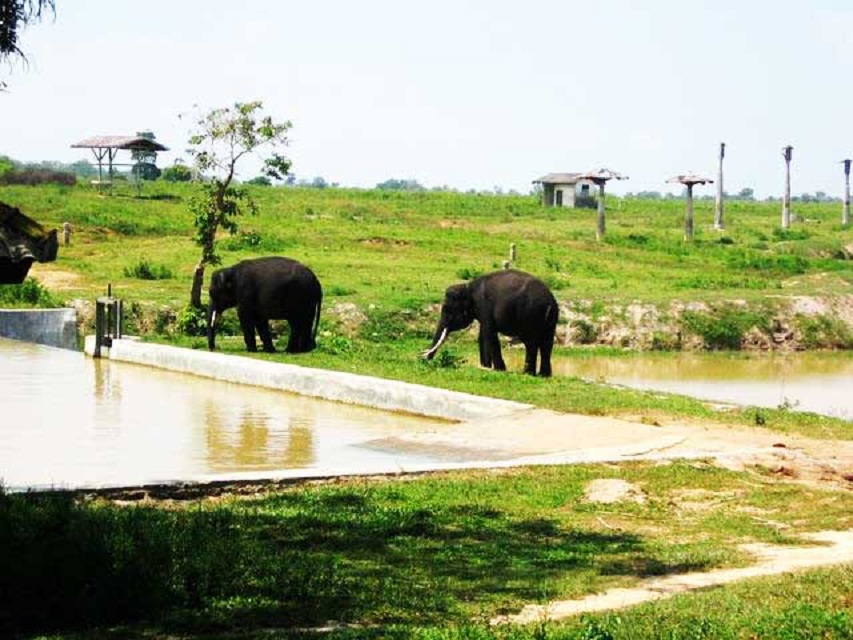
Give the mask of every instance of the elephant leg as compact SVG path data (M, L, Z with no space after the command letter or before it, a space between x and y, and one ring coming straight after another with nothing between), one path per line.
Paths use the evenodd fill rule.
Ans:
M485 335L485 341L492 367L497 371L506 371L506 366L502 357L501 348L498 333L490 326L486 326L481 333Z
M534 342L525 342L525 361L524 374L536 375L536 364L538 349L538 345Z
M311 323L304 318L293 318L289 321L290 333L287 349L288 353L302 353L310 351Z
M255 318L251 313L239 307L238 312L238 316L243 334L246 347L248 352L257 352L257 347L255 335Z
M489 342L485 331L481 328L478 337L478 341L480 361L481 366L487 368L491 368L492 364L492 356Z
M269 322L267 319L257 319L257 329L260 336L264 351L268 353L274 353L275 349L273 343L271 330Z
M551 331L543 340L541 345L539 346L540 356L540 366L539 375L543 377L550 377L552 374L551 361L551 357L554 341L554 335Z

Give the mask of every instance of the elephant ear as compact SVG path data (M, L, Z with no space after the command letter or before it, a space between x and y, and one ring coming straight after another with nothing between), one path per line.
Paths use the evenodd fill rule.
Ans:
M468 306L470 300L470 296L468 292L468 288L466 284L459 284L457 285L453 285L447 288L445 295L446 301L455 306Z

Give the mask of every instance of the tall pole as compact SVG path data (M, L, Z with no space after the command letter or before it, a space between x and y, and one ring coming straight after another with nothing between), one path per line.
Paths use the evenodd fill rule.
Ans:
M783 229L789 229L791 221L790 192L790 164L792 157L792 146L789 145L783 148L783 155L786 164L785 189L783 199L782 218L781 225Z
M694 234L694 212L693 189L693 183L686 183L686 212L684 226L684 240L692 243Z
M605 233L605 188L606 180L597 180L599 188L599 194L597 212L598 212L597 219L597 223L596 238L599 242L603 241Z
M842 161L844 166L845 180L845 185L842 216L842 226L849 226L850 222L850 181L851 159L846 159Z
M718 230L724 229L724 207L725 209L723 190L723 161L725 153L725 143L721 141L720 145L718 174L717 177L717 187L715 213L714 224L714 228Z

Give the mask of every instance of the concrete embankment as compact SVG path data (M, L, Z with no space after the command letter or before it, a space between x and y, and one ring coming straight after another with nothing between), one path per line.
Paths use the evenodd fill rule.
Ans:
M0 337L74 350L77 346L76 311L72 308L61 308L59 309L0 309Z
M392 411L397 411L451 420L464 421L490 418L532 409L531 405L489 398L397 381L260 360L252 358L181 348L117 338L109 349L102 349L102 356L111 360L138 364L230 382L280 390L307 396ZM87 336L85 343L86 354L92 355L94 351L94 336Z

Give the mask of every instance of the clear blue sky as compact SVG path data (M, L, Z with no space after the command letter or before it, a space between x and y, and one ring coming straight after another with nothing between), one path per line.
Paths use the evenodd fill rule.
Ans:
M370 187L388 178L412 178L428 186L530 190L530 181L545 173L607 166L631 176L613 191L668 190L667 177L690 170L716 175L717 143L727 142L726 187L732 192L749 185L761 196L780 194L783 178L782 146L794 145L793 191L839 194L843 183L839 159L853 155L853 3L827 0L711 1L439 0L417 4L388 0L339 0L227 2L218 0L57 0L57 18L25 29L20 41L31 62L1 71L11 89L0 97L0 153L22 160L76 160L87 156L68 145L92 134L131 134L148 128L173 151L160 158L161 166L186 155L187 122L176 117L197 105L206 109L259 98L275 117L293 121L291 156L298 179L319 176L345 185ZM248 162L242 177L254 176L255 166Z

